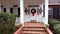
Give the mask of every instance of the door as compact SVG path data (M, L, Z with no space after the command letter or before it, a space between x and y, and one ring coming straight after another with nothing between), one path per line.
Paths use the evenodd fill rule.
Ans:
M27 22L28 20L28 22L32 20L36 21L35 20L37 21L37 11L38 7L28 7L27 12L28 10L28 14L26 15L24 11L24 21ZM32 12L35 12L33 16L32 13Z
M37 8L35 7L31 8L30 7L30 12L31 20L36 20L37 22Z
M53 7L53 17L54 19L58 19L59 17L59 8L55 7L54 9Z

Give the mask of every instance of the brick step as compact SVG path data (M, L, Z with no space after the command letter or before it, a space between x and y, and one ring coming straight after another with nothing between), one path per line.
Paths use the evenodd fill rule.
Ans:
M39 25L24 25L24 27L43 27L45 26Z
M22 34L47 34L47 32L43 32L33 31L22 31Z
M32 24L31 25L35 24L38 25L36 24L41 25L45 25L42 23L34 23L28 22L30 23L26 22L28 23L24 23L24 25L28 25Z
M23 30L21 34L47 34L46 30L45 29L44 24L39 22L38 23L34 21L30 21L32 22L28 22L24 23L24 26L22 30ZM34 22L35 22L35 23L34 24Z
M44 27L44 24L40 23L26 23L25 22L24 27Z
M23 30L30 31L28 30L33 31L45 31L45 28L23 28Z
M40 22L23 22L26 23L42 23Z

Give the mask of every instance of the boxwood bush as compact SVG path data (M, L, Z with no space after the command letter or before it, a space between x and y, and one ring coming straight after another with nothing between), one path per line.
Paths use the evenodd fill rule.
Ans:
M60 21L59 21L55 19L51 19L50 21L49 19L50 28L53 28L54 32L54 34L60 34ZM51 25L52 25L52 26L51 27Z
M59 21L55 19L51 19L50 18L49 23L55 25L56 24L60 24L60 21Z
M15 19L16 19L14 15L12 14L4 13L0 12L0 34L13 34L15 26Z
M53 26L55 33L56 34L60 34L60 24L57 24Z

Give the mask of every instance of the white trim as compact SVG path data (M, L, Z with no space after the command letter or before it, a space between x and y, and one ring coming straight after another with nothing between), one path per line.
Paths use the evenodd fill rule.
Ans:
M0 2L0 13L1 11L1 0Z
M47 26L48 22L48 0L45 0L45 23Z
M60 3L49 3L49 5L60 5Z
M21 24L24 24L24 5L23 0L20 0L20 18Z

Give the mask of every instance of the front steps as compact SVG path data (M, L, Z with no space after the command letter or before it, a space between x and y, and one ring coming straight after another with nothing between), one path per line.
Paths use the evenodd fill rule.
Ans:
M30 23L25 23L23 29L22 28L22 33L20 34L48 34L48 32L46 31L43 23L36 23L28 22Z
M31 27L33 28L29 27L31 28L27 27L29 28L23 28L24 31L45 31L45 29L43 28L35 28Z

